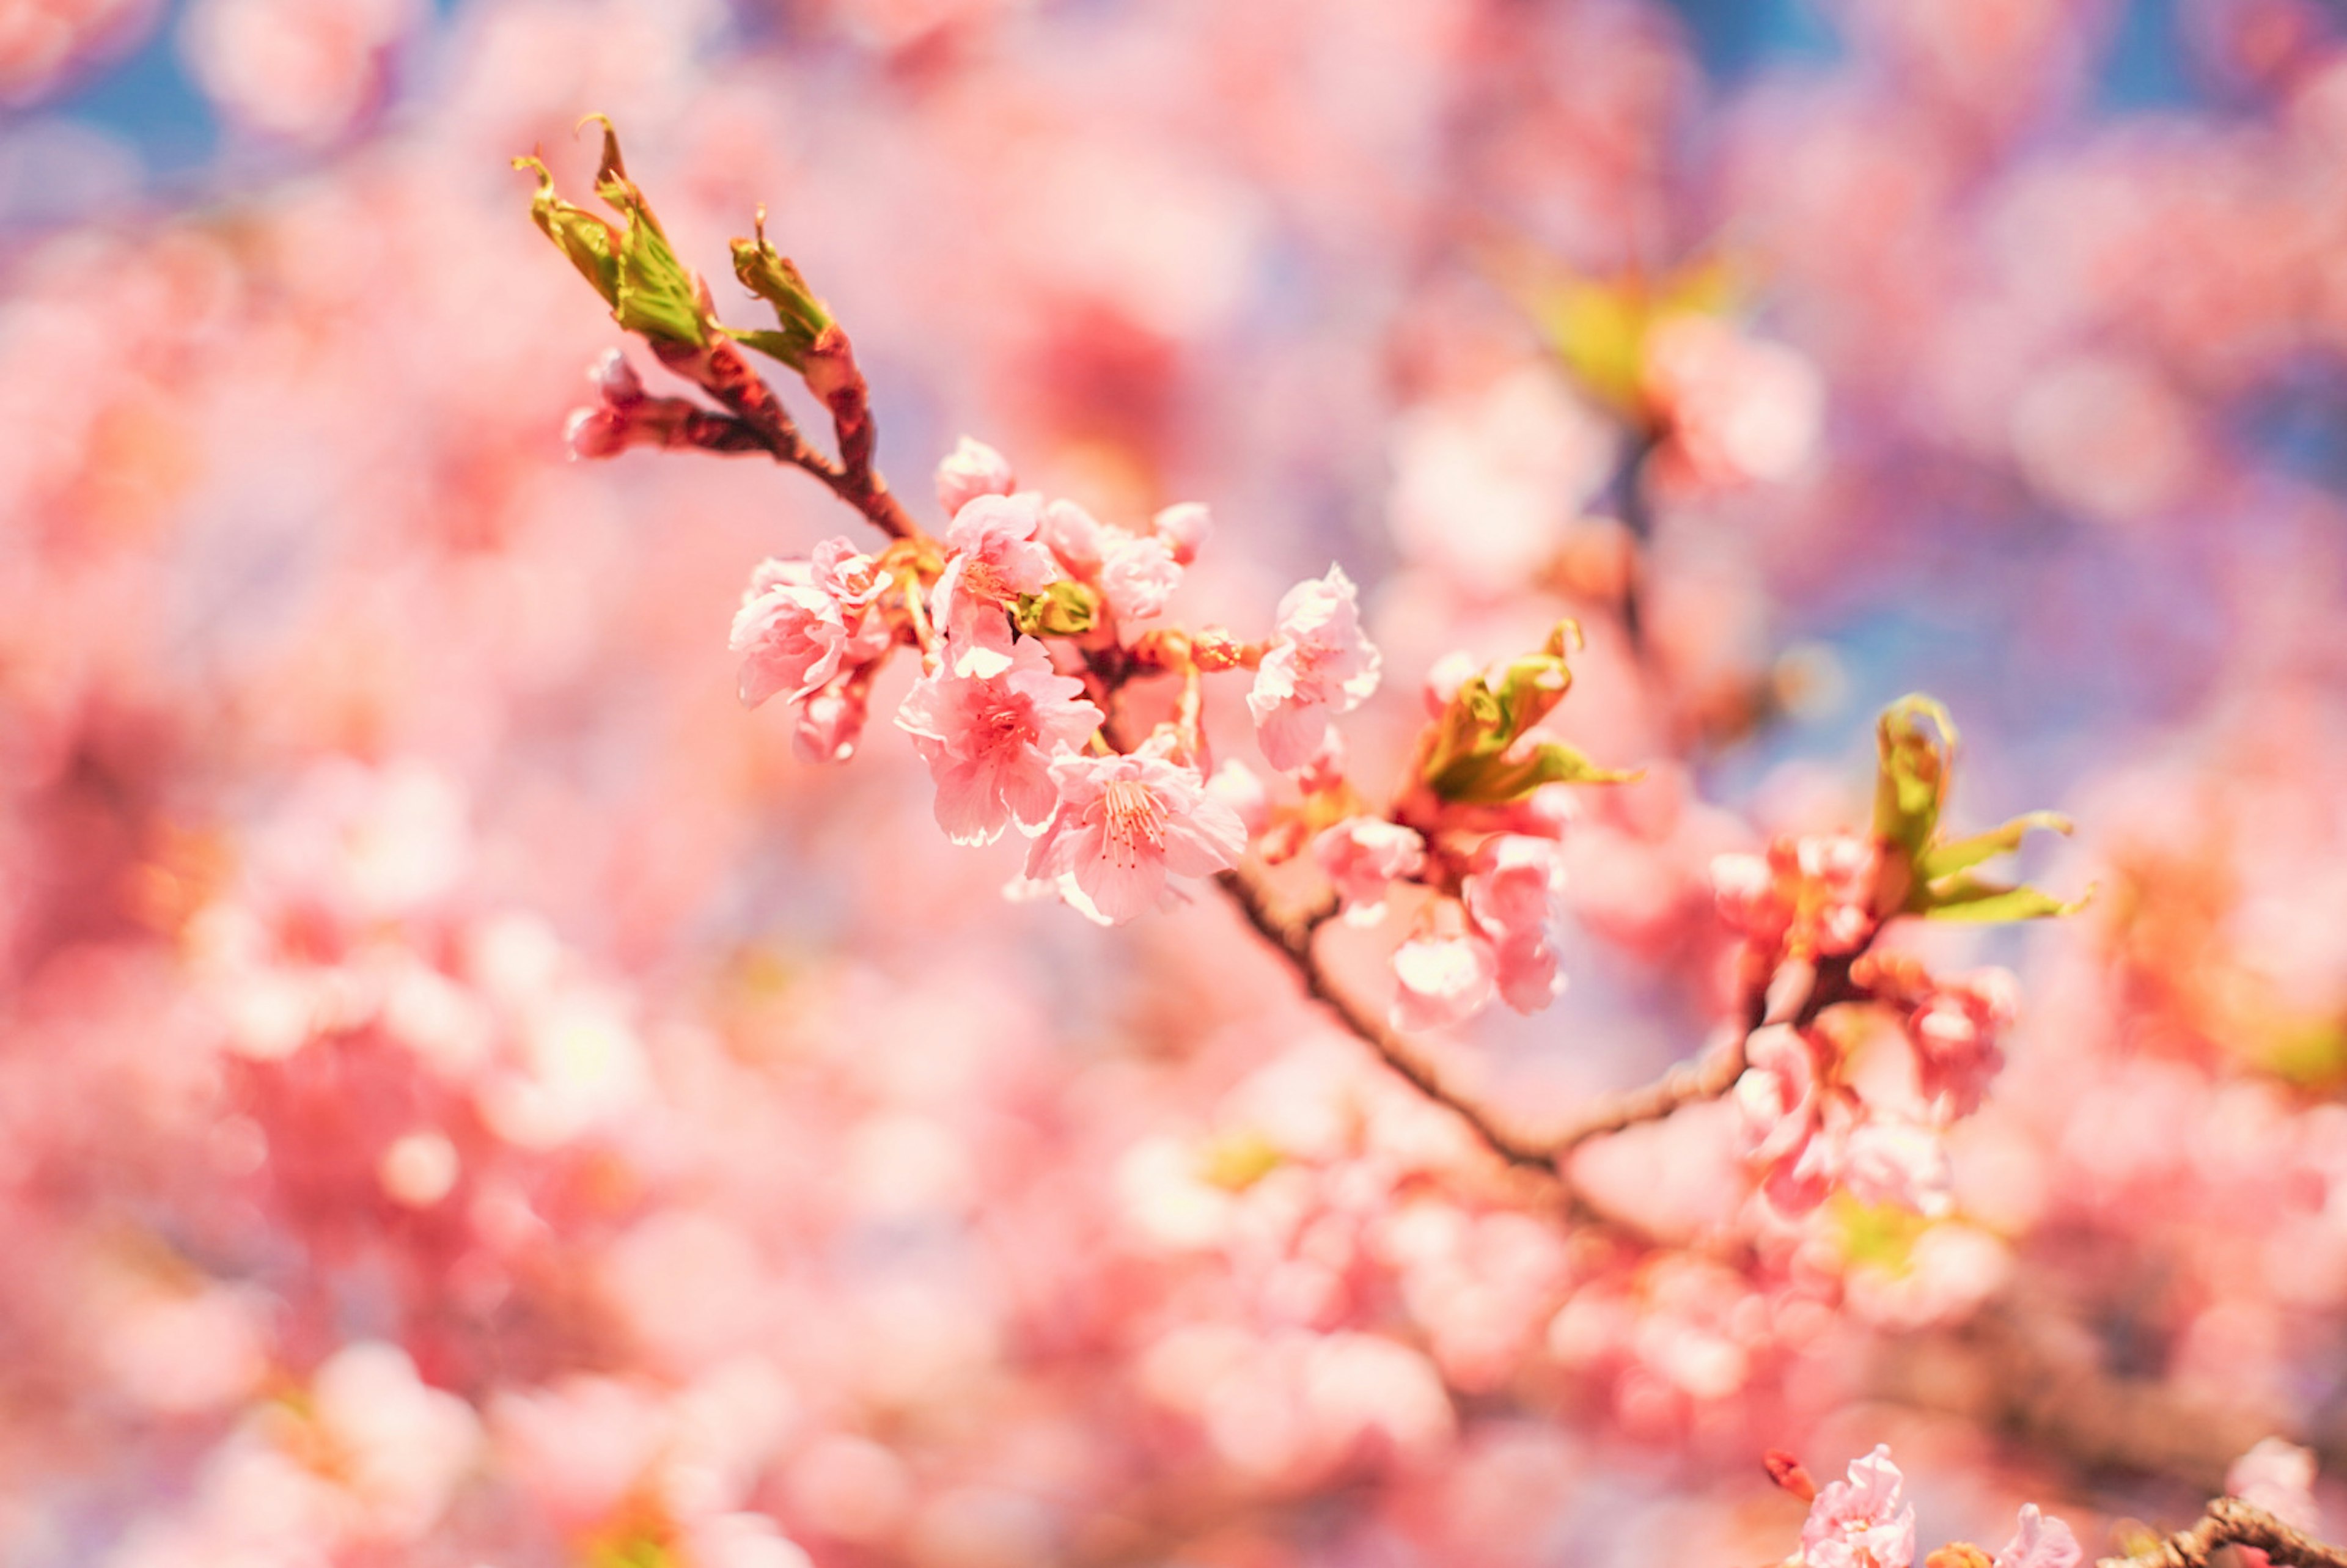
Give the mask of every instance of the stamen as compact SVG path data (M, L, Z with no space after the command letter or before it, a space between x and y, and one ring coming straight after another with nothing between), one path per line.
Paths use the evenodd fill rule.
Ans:
M1118 779L1104 786L1102 800L1106 846L1112 861L1122 869L1132 869L1139 864L1144 841L1152 854L1162 852L1166 809L1156 794L1139 782Z

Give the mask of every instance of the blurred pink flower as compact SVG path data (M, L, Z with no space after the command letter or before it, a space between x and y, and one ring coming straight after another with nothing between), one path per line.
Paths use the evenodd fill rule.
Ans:
M2312 1532L2321 1530L2321 1516L2311 1491L2318 1469L2314 1452L2274 1436L2260 1440L2233 1462L2226 1474L2225 1492L2262 1509L2300 1530Z
M1497 958L1489 942L1464 933L1446 936L1427 934L1413 937L1396 950L1391 960L1398 985L1391 1019L1398 1029L1422 1030L1455 1025L1474 1017L1489 1003L1497 980Z
M1111 546L1100 571L1100 586L1117 619L1123 623L1145 622L1161 615L1183 577L1183 569L1166 542L1156 537L1124 537L1116 539Z
M2084 1553L2070 1527L2062 1520L2044 1515L2034 1503L2022 1505L2016 1534L1994 1560L1993 1568L2077 1568Z
M1315 857L1345 902L1345 920L1355 925L1373 925L1383 916L1388 888L1392 879L1412 876L1425 865L1424 840L1417 831L1378 817L1354 816L1324 830L1314 842Z
M1563 858L1553 840L1504 833L1488 839L1477 851L1472 868L1461 883L1461 898L1470 916L1492 946L1497 964L1496 978L1501 998L1514 1010L1530 1013L1546 1007L1563 988L1552 936L1564 879Z

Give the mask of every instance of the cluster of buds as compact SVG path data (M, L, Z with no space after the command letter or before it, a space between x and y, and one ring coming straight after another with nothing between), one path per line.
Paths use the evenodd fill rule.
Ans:
M1976 1111L2004 1060L1999 1037L2013 1020L2016 989L2011 976L1996 969L1952 979L1936 979L1915 958L1870 951L1885 923L1900 916L1979 921L2046 917L2075 908L2033 888L1988 886L1972 875L1981 862L2015 849L2031 826L2066 831L2068 824L2051 814L2034 814L1974 837L1945 842L1939 828L1957 740L1952 720L1931 700L1910 696L1885 712L1878 730L1880 759L1873 831L1778 838L1764 855L1723 855L1712 869L1721 918L1743 939L1742 975L1752 1007L1744 1071L1734 1091L1763 1192L1780 1212L1806 1214L1838 1186L1865 1202L1891 1202L1929 1214L1945 1207L1948 1166L1941 1135L1950 1123ZM1897 1014L1914 1061L1920 1111L1874 1102L1850 1080L1846 1034L1820 1025L1825 1007L1866 1002Z

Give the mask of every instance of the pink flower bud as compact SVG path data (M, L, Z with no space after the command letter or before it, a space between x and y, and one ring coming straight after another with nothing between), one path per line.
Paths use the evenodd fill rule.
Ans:
M589 378L608 404L621 407L643 401L647 394L643 384L620 350L612 348L600 356L589 369Z
M626 422L617 410L608 405L597 406L582 406L572 411L565 425L564 437L571 460L607 458L617 455L628 446Z
M960 438L956 449L938 465L935 477L938 497L948 518L951 518L970 500L981 495L1010 495L1015 487L1015 477L1009 462L996 450L966 436Z

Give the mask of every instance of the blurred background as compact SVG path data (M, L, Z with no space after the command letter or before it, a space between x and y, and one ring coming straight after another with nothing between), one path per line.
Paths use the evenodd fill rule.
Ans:
M2294 0L0 0L0 1559L13 1564L590 1563L596 1568L1771 1563L1795 1549L1803 1512L1759 1471L1773 1445L1825 1476L1888 1440L1933 1543L2004 1541L2024 1500L2070 1518L2091 1555L2143 1521L2178 1525L2267 1434L2347 1460L2347 8ZM2012 966L2023 1012L1989 1106L1951 1134L1955 1205L1932 1216L1840 1199L1796 1222L1761 1211L1724 1105L1593 1147L1576 1168L1612 1221L1554 1214L1326 1020L1212 901L1112 931L1001 896L1018 849L947 845L885 680L863 755L835 769L796 759L783 713L741 711L725 632L752 567L856 524L802 476L692 453L570 463L562 431L619 329L528 220L530 149L584 201L604 112L681 252L742 318L723 249L756 210L856 338L893 485L934 530L928 473L965 431L1111 521L1197 499L1217 521L1174 613L1260 636L1284 589L1339 561L1361 585L1386 687L1348 728L1354 778L1374 795L1404 766L1434 661L1522 652L1570 614L1589 636L1556 729L1643 782L1584 798L1569 829L1568 992L1545 1014L1491 1016L1439 1049L1480 1093L1534 1124L1696 1053L1733 999L1711 857L1868 817L1877 710L1922 688L1963 725L1957 828L2058 807L2080 832L2026 858L2032 881L2096 900L2065 922L1901 937L1935 964ZM1235 687L1211 697L1218 750L1253 758ZM1401 930L1337 934L1364 989Z

